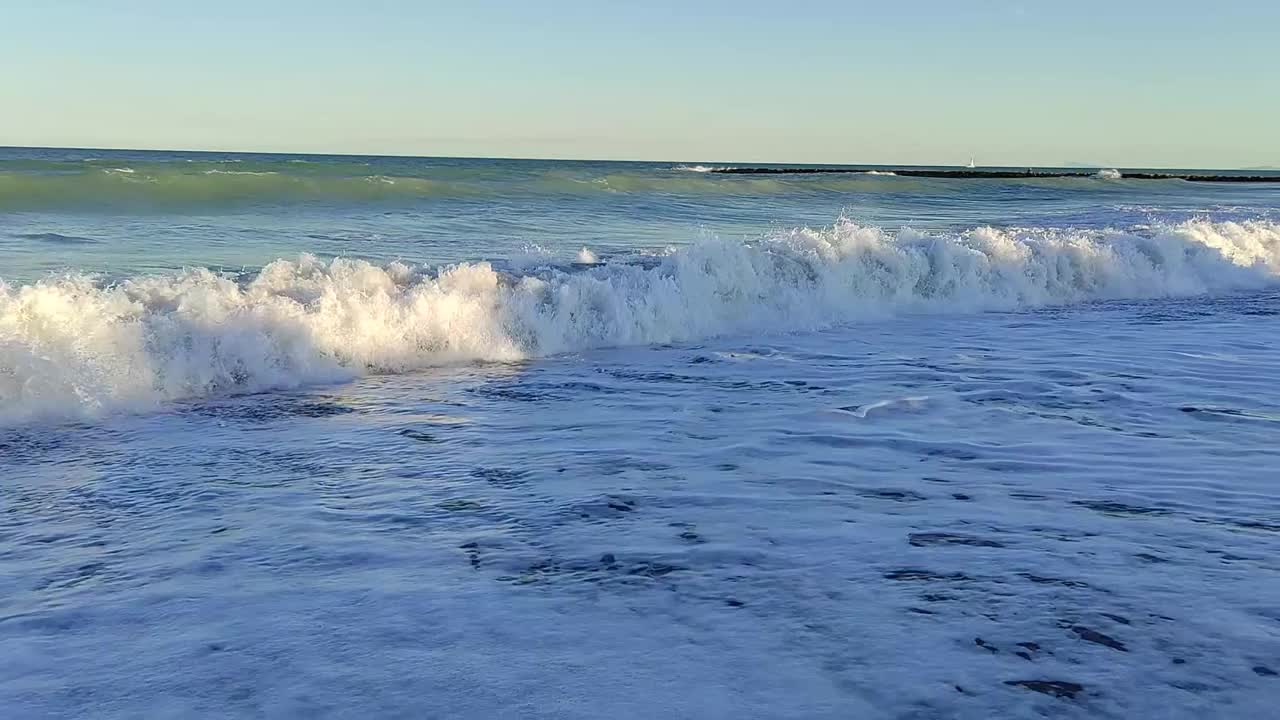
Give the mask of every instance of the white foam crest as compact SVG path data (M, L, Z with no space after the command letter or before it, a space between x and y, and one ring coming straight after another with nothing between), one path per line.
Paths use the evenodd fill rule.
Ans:
M588 247L583 246L576 255L576 262L580 264L591 265L596 265L599 261L597 254Z
M840 409L840 412L847 413L855 417L865 419L870 414L877 411L891 408L902 409L919 409L929 400L929 396L909 396L907 397L880 400L861 406Z
M956 235L930 235L906 229L893 233L843 220L827 229L799 229L754 242L710 239L644 262L607 262L574 272L546 265L510 275L480 261L431 270L394 263L382 267L353 259L275 261L246 283L205 270L133 279L104 288L87 276L56 277L24 287L0 284L0 422L92 416L108 411L144 410L173 399L338 381L367 373L394 372L463 361L506 361L600 347L690 340L725 334L815 329L870 316L925 312L944 313L1022 308L1097 299L1193 295L1273 286L1280 278L1280 224L1268 221L1214 223L1200 220L1130 232L978 228Z
M710 173L725 169L721 167L715 166L693 165L694 166L684 165L679 165L674 168L675 170L680 171L703 173Z
M1123 177L1121 172L1115 169L1102 169L1095 174L1095 178L1105 180L1119 180Z
M237 171L217 169L204 170L203 174L208 175L243 175L256 176L277 175L278 173L274 171Z

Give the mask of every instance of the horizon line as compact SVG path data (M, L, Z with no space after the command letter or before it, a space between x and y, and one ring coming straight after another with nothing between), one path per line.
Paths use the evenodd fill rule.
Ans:
M573 157L404 154L344 152L231 150L177 148L110 147L39 145L0 145L0 150L41 150L174 153L340 157L371 157L376 158L567 162L627 163L634 164L697 164L704 163L743 166L753 165L768 166L813 166L891 168L964 167L964 165L945 163L927 164L905 163L806 162L695 160ZM1145 166L1140 165L1086 164L1072 162L1059 164L978 165L977 168L1058 168L1138 170L1184 170L1233 172L1248 171L1280 171L1280 166L1264 165L1232 168L1159 165Z

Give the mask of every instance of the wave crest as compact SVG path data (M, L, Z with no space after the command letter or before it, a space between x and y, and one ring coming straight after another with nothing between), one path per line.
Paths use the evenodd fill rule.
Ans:
M366 373L393 372L471 360L507 361L597 347L682 341L732 333L809 330L866 317L905 312L964 312L1013 309L1100 299L1191 295L1272 286L1280 277L1280 224L1269 221L1212 223L1205 220L1125 232L1038 228L1005 230L983 227L950 236L904 230L893 233L843 220L826 229L798 229L753 242L707 240L656 258L633 258L574 268L544 266L513 275L479 262L432 269L338 258L327 263L311 256L273 262L250 279L233 278L201 269L101 286L88 276L59 277L24 286L0 285L0 422L91 416L109 411L146 409L174 399L338 381Z

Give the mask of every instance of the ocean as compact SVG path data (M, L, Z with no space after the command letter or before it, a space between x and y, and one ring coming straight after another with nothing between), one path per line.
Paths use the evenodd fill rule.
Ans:
M1125 178L1125 168L1081 177L918 178L871 166L851 173L734 174L711 162L636 163L0 148L0 707L15 718L1151 718L1266 717L1280 688L1280 184Z

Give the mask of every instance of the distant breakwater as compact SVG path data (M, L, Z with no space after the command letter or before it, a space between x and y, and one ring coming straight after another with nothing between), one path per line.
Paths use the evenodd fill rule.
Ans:
M1100 170L1037 170L1030 168L1018 170L1008 169L977 170L973 169L952 169L825 167L710 167L706 172L720 174L766 175L825 174L867 174L872 173L905 177L957 179L1091 178L1099 177ZM1120 171L1116 179L1155 180L1182 180L1196 182L1271 183L1280 183L1280 173L1272 175L1244 174L1209 174L1130 172Z

